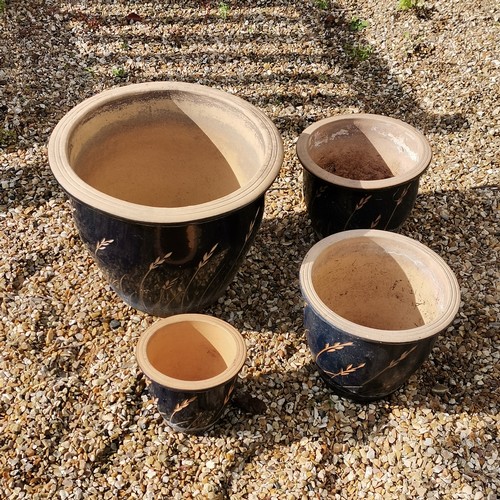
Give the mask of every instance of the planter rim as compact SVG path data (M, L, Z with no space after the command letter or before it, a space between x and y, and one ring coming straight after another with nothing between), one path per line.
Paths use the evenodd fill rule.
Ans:
M425 245L409 237L387 231L372 229L357 229L337 233L322 239L311 248L304 258L300 270L300 285L302 294L307 303L324 321L341 329L349 334L364 340L385 344L402 344L415 342L438 334L452 322L458 311L460 304L460 288L455 275L451 269L441 257ZM404 255L424 255L430 258L441 270L446 280L444 287L447 291L448 296L444 311L432 322L415 328L399 330L386 330L360 325L346 319L334 312L324 304L315 290L312 283L312 272L315 261L324 250L342 241L361 238L376 242L379 241L389 245L394 242L398 243L399 248L403 247L409 252Z
M228 323L218 318L203 314L190 313L186 314L178 314L156 321L142 333L137 344L136 351L136 357L138 365L145 375L152 381L172 390L188 392L197 392L217 387L229 381L238 375L246 360L247 351L245 342L242 336L238 330ZM148 342L157 331L168 325L182 322L205 323L214 325L223 330L235 342L236 352L233 360L224 371L217 375L207 379L192 381L179 379L166 375L155 368L149 360L147 353Z
M432 157L432 151L429 143L426 137L416 128L401 120L383 115L364 113L354 113L350 114L344 114L325 118L311 124L299 135L296 147L296 151L299 161L306 170L327 182L347 188L369 190L388 188L411 181L423 174L430 164ZM394 124L404 129L414 135L423 146L423 154L415 166L402 174L390 178L375 180L360 180L345 178L329 172L319 166L311 157L308 151L307 143L310 136L319 129L331 123L341 122L343 121L347 124L357 123L355 121L372 122L376 125L386 122Z
M238 209L250 203L264 194L277 177L282 164L284 155L283 144L279 131L269 117L253 105L241 98L224 91L198 84L172 81L160 81L132 84L108 89L84 100L68 111L56 125L49 139L48 148L49 165L57 181L70 196L96 209L123 219L146 223L181 223L212 218ZM116 101L141 97L156 92L174 92L208 97L219 103L222 107L235 109L258 126L264 139L264 158L262 164L265 168L260 170L246 183L238 189L229 194L209 202L179 207L154 207L128 202L103 193L83 181L70 166L67 148L71 136L81 121L104 105Z

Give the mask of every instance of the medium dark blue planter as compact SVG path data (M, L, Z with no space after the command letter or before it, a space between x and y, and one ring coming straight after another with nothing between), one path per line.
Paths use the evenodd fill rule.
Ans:
M283 158L283 148L279 132L267 116L250 104L232 95L199 85L174 82L150 82L111 89L84 101L67 113L56 126L49 141L49 162L54 175L72 201L75 221L81 237L106 279L124 301L135 308L157 316L163 316L200 310L217 300L234 277L259 228L264 210L265 193L278 174Z
M416 200L420 178L431 162L431 150L427 140L419 131L399 120L378 115L355 114L327 118L313 124L304 130L297 141L297 155L303 167L303 186L304 198L314 231L319 239L334 233L352 229L377 229L397 231L409 216Z
M237 382L238 375L246 359L246 348L244 340L240 333L229 324L215 317L199 314L182 314L172 316L157 322L143 332L137 345L136 356L139 366L151 383L149 387L152 396L156 398L159 411L170 427L177 431L192 433L202 432L214 425L223 414L230 400Z
M385 397L400 388L428 357L439 334L448 327L456 315L460 302L460 293L458 283L452 271L438 255L420 243L399 234L376 230L352 230L331 235L314 245L303 260L300 272L300 285L305 302L304 323L308 345L319 372L328 385L338 394L359 401L369 401Z

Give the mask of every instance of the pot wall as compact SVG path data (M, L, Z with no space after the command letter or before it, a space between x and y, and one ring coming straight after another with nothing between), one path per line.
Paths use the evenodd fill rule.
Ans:
M264 195L252 203L223 217L183 225L175 224L165 225L140 223L112 217L73 199L74 219L82 239L109 284L126 303L139 310L161 317L188 312L200 311L220 297L234 277L260 226L264 208Z
M385 397L403 385L428 357L439 334L416 342L399 344L370 342L350 334L326 322L310 307L306 306L304 312L304 323L309 348L321 376L330 388L340 395L359 401L371 401Z
M304 198L313 229L318 239L342 231L356 229L379 229L393 231L398 231L409 216L415 204L419 186L419 178L401 185L397 185L381 189L354 189L328 182L304 169L303 174L303 188Z
M150 384L149 389L153 397L157 398L157 404L158 410L168 425L178 432L196 433L205 431L215 424L222 416L232 395L236 385L237 377L220 386L203 391L174 391L157 383L153 382Z

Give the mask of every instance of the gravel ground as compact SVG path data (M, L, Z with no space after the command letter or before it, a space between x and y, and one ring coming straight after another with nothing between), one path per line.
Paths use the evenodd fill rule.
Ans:
M499 8L496 0L423 1L421 7L398 11L397 0L275 0L166 2L1 0L0 5L0 342L0 489L7 498L191 498L296 499L300 498L495 499L500 496L499 459L499 180ZM174 433L163 423L135 362L134 348L140 333L156 319L128 307L110 290L80 242L66 197L52 177L46 156L49 133L65 112L85 98L110 87L152 80L180 80L208 85L239 95L267 113L283 135L286 153L283 169L268 193L265 218L255 244L226 294L207 312L233 323L244 335L250 355L241 375L239 397L217 426L200 437ZM423 180L414 213L401 232L427 244L447 261L460 280L463 302L454 323L439 339L429 359L401 390L383 401L362 406L331 394L317 374L305 342L297 275L301 260L314 241L301 196L300 167L293 150L297 136L307 125L330 114L374 112L401 118L420 129L430 140L435 158Z

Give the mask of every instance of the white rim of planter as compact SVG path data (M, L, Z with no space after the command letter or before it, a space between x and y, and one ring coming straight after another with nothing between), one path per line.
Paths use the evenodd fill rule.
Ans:
M169 389L181 391L194 392L206 390L225 384L236 376L241 370L246 360L247 351L245 342L242 336L238 330L228 323L218 318L203 314L190 313L188 314L180 314L159 320L144 331L140 337L136 349L136 357L138 365L148 379L156 383ZM235 352L232 362L228 364L226 369L214 377L200 380L192 381L175 378L167 375L155 368L149 360L147 353L148 344L150 340L157 332L165 326L183 322L204 323L214 325L224 331L234 342Z
M277 177L284 158L283 143L279 132L274 124L264 113L248 102L236 96L214 88L192 83L163 81L134 84L106 90L83 101L65 114L55 127L51 135L48 146L49 163L55 177L64 190L74 198L96 209L123 219L148 223L182 223L194 220L210 219L246 206L264 194ZM234 109L256 124L264 140L264 158L262 164L267 166L241 187L227 195L212 201L199 204L180 207L152 207L129 202L108 195L94 188L82 180L71 167L67 152L70 138L80 121L104 105L116 100L165 91L182 92L212 98L226 107Z
M387 188L392 186L410 181L421 175L428 167L432 158L432 151L429 143L426 137L418 130L412 126L398 119L382 115L363 113L358 114L342 115L325 118L314 123L307 127L299 136L296 147L297 155L303 167L316 176L324 180L333 184L355 189L376 189ZM310 156L308 144L310 137L321 128L333 123L344 121L347 125L359 122L373 122L373 130L375 131L378 124L390 122L405 130L415 137L416 140L422 144L422 152L421 157L414 167L402 173L390 178L375 180L358 180L342 177L329 172L318 165Z
M409 343L421 340L437 334L450 325L457 313L460 305L460 288L455 275L451 269L442 258L424 244L403 235L386 231L357 229L336 233L321 240L313 246L305 256L300 269L300 284L303 295L307 302L323 320L348 333L359 338L380 343ZM437 319L429 323L411 329L395 330L384 330L360 325L344 318L336 313L326 306L317 293L312 284L312 271L317 258L328 248L341 241L360 238L366 238L376 242L385 242L386 245L397 240L399 248L404 247L409 251L404 255L418 260L420 255L429 259L433 262L445 280L443 287L448 295L444 309Z

